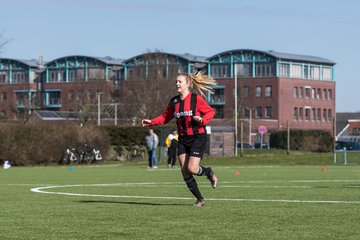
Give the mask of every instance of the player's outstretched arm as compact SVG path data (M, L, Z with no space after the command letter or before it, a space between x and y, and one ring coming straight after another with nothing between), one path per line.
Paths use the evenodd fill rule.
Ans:
M149 119L142 119L141 123L142 121L142 125L143 127L148 126L151 124L151 120Z

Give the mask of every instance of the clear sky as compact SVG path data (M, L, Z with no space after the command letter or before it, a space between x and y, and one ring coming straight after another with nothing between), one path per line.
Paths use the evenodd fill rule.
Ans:
M126 59L150 51L158 50L173 53L190 53L196 55L209 57L220 52L236 49L274 50L274 51L322 57L336 62L335 72L337 112L353 112L360 111L360 78L356 73L360 68L360 0L354 0L153 0L0 0L0 32L11 40L2 51L2 57L25 59L36 59L43 55L46 61L68 55L109 56Z

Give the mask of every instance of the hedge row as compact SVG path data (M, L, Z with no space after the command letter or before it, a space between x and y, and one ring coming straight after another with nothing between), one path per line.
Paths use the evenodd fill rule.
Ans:
M109 134L110 140L111 145L120 146L145 145L146 143L145 139L149 128L147 127L136 126L134 127L128 127L108 126L104 126L103 129ZM166 126L153 127L154 131L159 137L159 144L164 147L165 144L165 140L167 136L175 127L170 125L164 125Z
M290 150L294 150L316 152L329 152L333 150L333 138L331 134L327 131L315 130L290 130ZM270 136L270 147L272 148L287 149L287 131L278 131L276 132L272 132Z
M110 145L110 141L106 132L97 127L60 126L46 125L16 125L8 124L0 126L0 162L7 160L14 165L22 166L29 165L47 165L59 163L67 148L71 148L82 149L86 143L87 144L101 150L103 156L105 158Z
M106 155L110 145L121 146L144 146L148 128L138 127L127 127L105 126L101 127L93 126L80 127L76 126L33 125L17 125L7 124L5 125L0 125L0 162L7 160L13 164L22 166L29 165L46 165L59 163L64 153L67 148L74 148L81 149L87 144L101 150L104 159L106 159ZM317 130L311 130L307 131L301 130L290 130L290 149L294 150L318 152L328 152L333 150L333 138L329 132ZM270 140L270 144L271 148L287 149L287 131L280 131L271 133ZM164 146L166 137L175 126L167 125L168 126L156 127L153 129L159 136L160 145Z

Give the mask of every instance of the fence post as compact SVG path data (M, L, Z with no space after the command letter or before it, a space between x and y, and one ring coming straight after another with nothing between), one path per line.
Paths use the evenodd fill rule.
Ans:
M241 138L240 142L241 140L240 144L241 142L241 147L240 145L241 149L240 147L241 151L240 156L243 157L243 121L241 121L241 135L240 140ZM236 152L237 150L237 142L236 144Z
M290 125L288 120L287 123L287 154L290 154Z
M334 152L333 159L334 164L335 166L337 161L336 156L337 158L336 153L336 114L333 115L335 115L333 119L333 154Z

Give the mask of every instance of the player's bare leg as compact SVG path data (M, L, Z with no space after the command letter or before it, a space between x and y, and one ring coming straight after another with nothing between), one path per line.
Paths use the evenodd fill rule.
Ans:
M193 156L190 156L189 160L188 161L188 169L190 173L200 176L207 176L213 188L216 188L218 185L218 179L214 173L214 169L210 167L207 168L200 165L201 158Z

